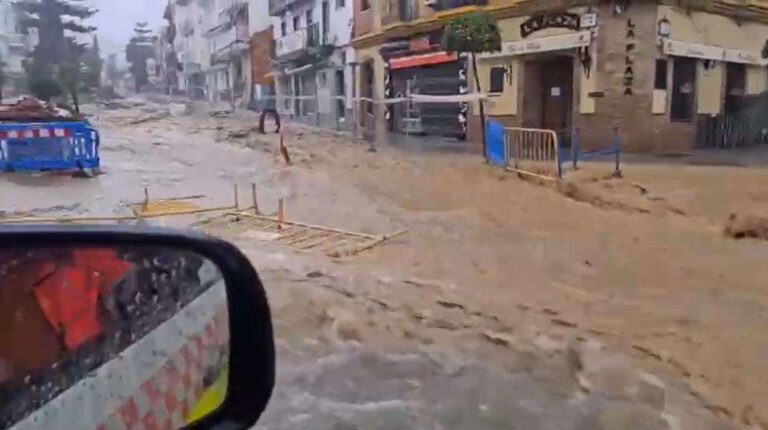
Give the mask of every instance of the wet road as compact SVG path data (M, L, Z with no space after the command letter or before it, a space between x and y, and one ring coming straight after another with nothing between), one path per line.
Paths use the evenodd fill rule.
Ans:
M430 339L445 338L440 346L419 346L402 340L400 347L381 347L378 336L388 336L380 326L362 341L366 348L358 348L353 340L327 339L313 332L309 339L322 345L321 351L292 345L291 338L300 329L294 319L307 316L304 329L318 331L328 324L326 303L318 302L301 279L308 270L289 269L265 281L278 325L279 363L278 386L262 422L256 427L263 429L475 429L619 429L734 428L699 409L689 411L690 403L675 403L676 394L657 389L654 384L638 383L635 370L624 365L595 372L604 379L615 380L619 388L599 385L588 390L578 378L579 367L569 363L568 350L557 352L558 377L541 378L543 364L527 363L528 369L505 371L484 362L462 348L464 339L442 326L434 329ZM143 113L136 110L105 115L101 124L104 174L90 180L56 175L3 175L0 184L0 211L28 211L43 216L129 214L127 203L143 201L146 186L152 198L205 194L206 198L195 203L205 207L233 204L232 182L241 183L245 201L250 182L259 184L263 210L271 212L277 197L301 194L303 201L292 201L290 207L318 224L334 210L352 229L374 224L382 231L392 230L382 211L372 209L371 196L340 191L330 179L325 183L296 169L289 172L277 166L273 154L216 141L217 121L207 117L168 118L131 127L127 122ZM274 266L290 266L296 256L256 243L250 255L263 275L263 259L272 259ZM370 318L358 320L361 326L386 320L394 326L410 317L372 310L366 302L345 303ZM497 362L515 362L521 358L509 348L497 353ZM152 221L182 227L190 220ZM341 202L332 211L322 205L329 201ZM321 288L333 287L336 281L328 281ZM349 289L363 289L363 285L353 285Z

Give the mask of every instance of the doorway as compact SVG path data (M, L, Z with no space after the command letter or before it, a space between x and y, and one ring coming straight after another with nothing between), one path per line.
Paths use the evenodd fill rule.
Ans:
M550 60L545 61L542 66L544 72L541 77L542 87L542 117L541 128L556 130L559 133L568 130L571 122L572 104L573 57L557 57Z
M696 60L692 58L682 57L675 57L673 64L673 71L672 94L670 110L670 121L687 122L693 121L694 104L696 97Z
M573 107L573 57L561 55L533 59L526 61L524 67L523 108L523 121L525 127L549 129L556 131L561 136L568 136L571 124Z

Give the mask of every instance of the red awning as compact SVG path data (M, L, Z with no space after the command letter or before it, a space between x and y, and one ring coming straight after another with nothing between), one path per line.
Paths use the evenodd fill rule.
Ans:
M450 54L442 51L433 53L397 58L391 59L389 63L392 70L438 64L453 62L457 60L457 56L455 52Z

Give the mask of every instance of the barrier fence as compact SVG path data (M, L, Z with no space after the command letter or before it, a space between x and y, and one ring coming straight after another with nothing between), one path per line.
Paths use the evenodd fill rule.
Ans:
M581 137L579 128L575 128L572 135L571 155L573 168L578 170L578 164L579 160L584 160L590 158L612 157L614 162L614 170L613 174L616 176L621 176L621 149L622 145L619 135L619 128L615 126L610 146L606 147L598 147L597 149L586 151L581 151Z
M506 127L504 131L505 165L506 169L517 173L554 181L562 178L562 169L559 138L554 130L513 127Z

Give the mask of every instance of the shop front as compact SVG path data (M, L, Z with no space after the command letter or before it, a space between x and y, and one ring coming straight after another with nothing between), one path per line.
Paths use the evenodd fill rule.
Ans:
M469 91L467 80L467 56L442 51L439 46L440 32L432 34L416 36L406 40L394 41L381 47L380 52L385 62L384 79L384 98L399 100L389 104L385 112L385 116L390 132L420 135L451 136L462 140L466 137L468 104L457 101L450 101L450 97L465 94ZM438 96L449 99L414 102L408 96Z
M742 113L751 97L765 90L766 70L760 51L768 35L768 26L760 23L738 22L724 16L699 12L686 13L675 8L654 4L634 4L618 12L606 5L591 8L577 8L540 15L507 18L499 21L502 38L502 51L481 55L478 64L482 92L488 95L486 110L490 116L506 125L556 130L564 146L568 145L572 134L578 130L583 148L607 146L617 128L625 151L680 153L701 145L703 125L713 122L712 118Z
M595 35L594 25L582 25L582 10L529 17L516 17L499 22L503 38L501 51L481 55L479 59L479 73L481 92L488 94L487 111L490 116L509 126L548 129L556 131L564 145L568 145L577 114L584 110L580 103L580 91L587 86L594 60L591 51Z

